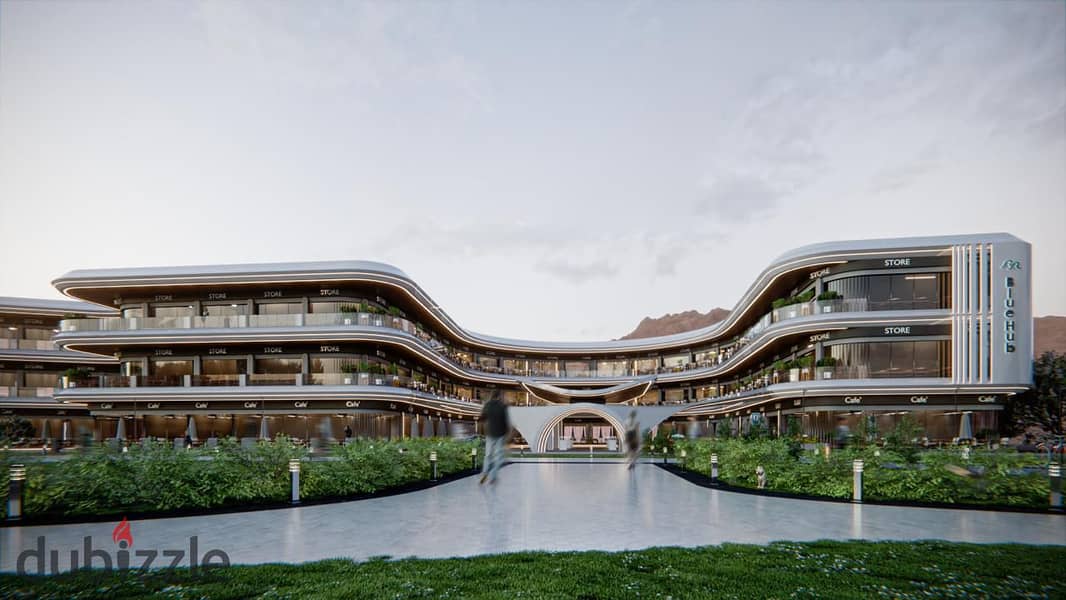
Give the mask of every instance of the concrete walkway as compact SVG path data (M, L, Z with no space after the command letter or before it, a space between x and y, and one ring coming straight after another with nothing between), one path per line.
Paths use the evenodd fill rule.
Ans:
M1066 516L844 504L754 496L706 489L689 483L654 466L643 463L630 473L621 464L541 463L516 463L502 470L499 484L481 486L471 477L414 493L347 503L245 513L136 521L132 521L133 550L189 549L189 537L197 536L199 557L212 548L224 551L232 563L301 562L340 556L360 560L375 556L449 557L528 550L618 550L662 546L698 546L726 542L765 543L776 540L853 539L933 539L985 543L1066 544ZM84 536L92 536L92 547L116 555L119 546L111 540L114 523L0 528L0 571L15 571L17 554L37 546L37 536L45 536L45 550L58 550L59 570L69 569L69 550L83 551ZM166 566L172 560L161 556L153 566ZM144 559L130 559L135 567Z

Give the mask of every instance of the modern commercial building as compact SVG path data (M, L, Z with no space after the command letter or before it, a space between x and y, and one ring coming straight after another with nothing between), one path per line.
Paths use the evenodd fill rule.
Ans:
M463 329L403 271L381 263L354 261L86 270L72 271L52 282L59 291L116 316L63 319L53 340L65 351L88 352L119 362L120 374L75 378L55 394L59 401L83 405L98 423L100 436L261 437L283 432L300 438L341 437L346 426L359 435L390 437L440 435L472 430L481 402L497 392L509 403L520 440L539 452L579 445L613 445L626 413L636 406L643 427L667 426L689 435L710 435L762 422L778 433L793 416L811 436L831 436L839 421L873 417L885 429L902 413L918 414L930 437L951 439L995 427L995 414L1009 396L1024 391L1031 384L1030 244L1005 233L823 243L787 252L759 273L726 319L705 329L655 338L593 342L536 342L493 337Z
M117 373L117 362L115 358L58 349L51 338L59 331L59 321L64 318L83 318L91 315L108 316L118 314L115 310L81 302L0 297L0 418L22 417L27 422L20 436L25 444L42 445L50 440L59 444L75 442L79 437L92 434L95 423L86 405L59 402L53 398L54 389L61 385L63 377L85 378L102 374Z

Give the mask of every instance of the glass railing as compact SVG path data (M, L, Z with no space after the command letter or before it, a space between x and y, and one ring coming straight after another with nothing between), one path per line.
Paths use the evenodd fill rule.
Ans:
M65 388L80 388L177 387L227 386L265 386L328 385L379 386L409 389L439 399L462 402L476 402L469 398L449 393L429 386L419 378L379 373L355 372L349 373L271 374L180 375L160 376L124 376L104 375L73 380L65 379ZM20 391L28 388L0 387L0 395L15 395ZM52 388L32 388L49 390L47 396L52 394Z
M758 338L774 324L782 321L821 314L844 312L863 312L869 310L866 299L830 299L805 302L774 309L763 316L728 345L719 347L716 355L712 359L646 367L635 367L631 361L625 369L616 366L600 372L594 366L571 373L562 367L556 368L531 367L524 369L504 368L478 362L467 353L460 353L418 324L403 317L376 313L316 313L302 314L178 317L71 319L61 321L60 328L62 332L95 331L115 331L145 329L208 329L347 326L382 327L403 331L420 339L452 363L468 369L492 374L560 378L599 378L663 374L715 367L729 361L734 354Z
M49 340L34 340L20 339L0 338L0 349L42 350L57 350L55 343Z

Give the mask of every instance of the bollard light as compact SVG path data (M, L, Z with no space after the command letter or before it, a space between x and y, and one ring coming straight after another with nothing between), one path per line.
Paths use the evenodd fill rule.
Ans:
M853 502L858 503L862 503L862 494L864 463L863 459L855 459L853 462Z
M478 452L476 446L471 449L472 470L477 470L477 456Z
M299 459L294 458L289 460L289 469L291 481L291 504L300 504L300 472L301 468Z
M13 521L20 520L22 516L24 487L25 487L26 470L24 464L12 464L9 470L9 492L7 504L7 520Z
M667 459L668 449L665 445L662 450L663 454L663 464L667 464Z
M687 460L687 453L686 449L682 449L680 453L680 456L682 460L682 468L686 468L685 467Z
M719 460L717 454L711 454L711 475L712 483L717 483L718 475Z
M438 456L436 451L431 451L429 457L431 465L432 471L432 481L436 481L438 479L438 475L437 466Z
M1062 479L1061 466L1058 464L1049 464L1048 471L1050 487L1049 501L1050 507L1054 510L1063 510L1063 500Z

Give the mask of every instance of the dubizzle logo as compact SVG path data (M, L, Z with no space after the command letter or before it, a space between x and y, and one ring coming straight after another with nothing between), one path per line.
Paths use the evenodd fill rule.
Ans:
M111 541L119 547L113 554L103 548L94 548L93 536L84 536L80 555L78 549L69 549L69 566L60 564L61 550L48 548L46 536L37 536L36 547L22 551L17 558L16 572L21 575L31 574L44 575L48 572L55 574L68 570L99 568L105 570L138 568L143 569L188 567L192 573L201 568L231 565L228 554L220 549L210 549L200 556L197 536L191 536L183 548L166 549L152 548L138 548L132 552L133 557L140 560L138 565L135 560L131 568L131 550L135 544L131 523L124 517L112 530ZM27 567L32 558L37 568L31 573ZM160 555L170 561L168 565L165 561L156 562Z

